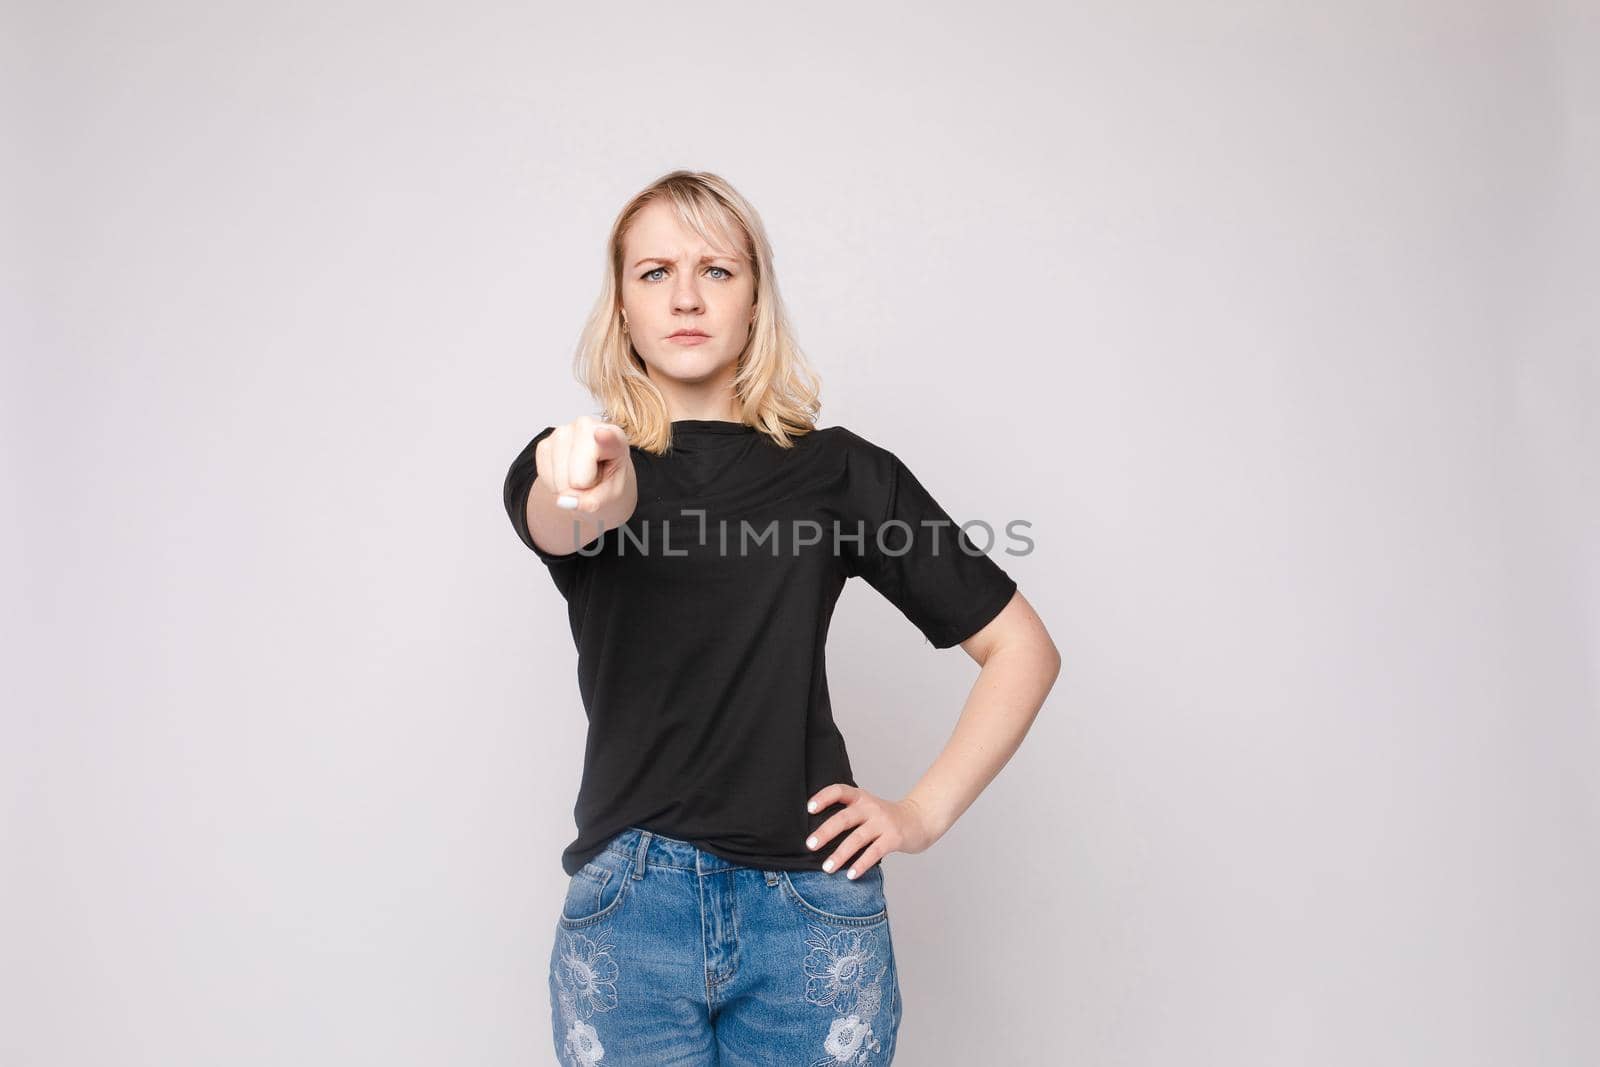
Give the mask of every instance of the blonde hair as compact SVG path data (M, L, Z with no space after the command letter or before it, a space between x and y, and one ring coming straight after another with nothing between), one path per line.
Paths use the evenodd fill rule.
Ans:
M753 426L781 447L792 447L792 438L813 431L819 407L820 377L809 364L795 340L777 285L772 250L757 211L726 180L712 173L675 170L654 181L625 204L611 228L602 289L584 327L575 355L574 374L601 406L602 418L621 427L635 446L659 455L670 445L670 421L666 403L623 329L621 294L624 237L642 208L659 199L670 205L681 222L713 246L744 251L754 275L756 313L745 348L740 355L734 381L741 422Z

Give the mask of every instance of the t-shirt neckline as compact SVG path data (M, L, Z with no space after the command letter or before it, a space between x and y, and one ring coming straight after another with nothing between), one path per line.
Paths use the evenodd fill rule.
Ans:
M672 420L670 426L673 433L700 433L745 434L756 432L756 428L747 424L725 420L694 419Z

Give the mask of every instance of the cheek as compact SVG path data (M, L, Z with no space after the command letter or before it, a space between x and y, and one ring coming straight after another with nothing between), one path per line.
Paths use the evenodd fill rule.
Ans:
M719 294L716 303L716 309L719 316L730 323L742 325L750 320L754 298L752 287L747 285L730 289Z

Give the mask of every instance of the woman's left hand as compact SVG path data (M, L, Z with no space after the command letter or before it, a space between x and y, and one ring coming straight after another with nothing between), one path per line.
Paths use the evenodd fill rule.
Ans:
M898 802L887 800L856 786L835 782L811 796L808 812L820 811L837 802L845 806L822 823L807 841L808 850L821 850L843 831L850 830L823 866L830 873L838 870L852 856L856 857L847 874L851 879L859 877L889 852L921 853L938 838L921 807L908 798Z

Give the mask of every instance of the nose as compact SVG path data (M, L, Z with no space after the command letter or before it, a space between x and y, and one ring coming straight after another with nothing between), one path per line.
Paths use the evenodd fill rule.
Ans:
M697 282L690 275L682 277L673 290L673 306L675 311L682 312L698 312L703 310L702 303L699 296Z

